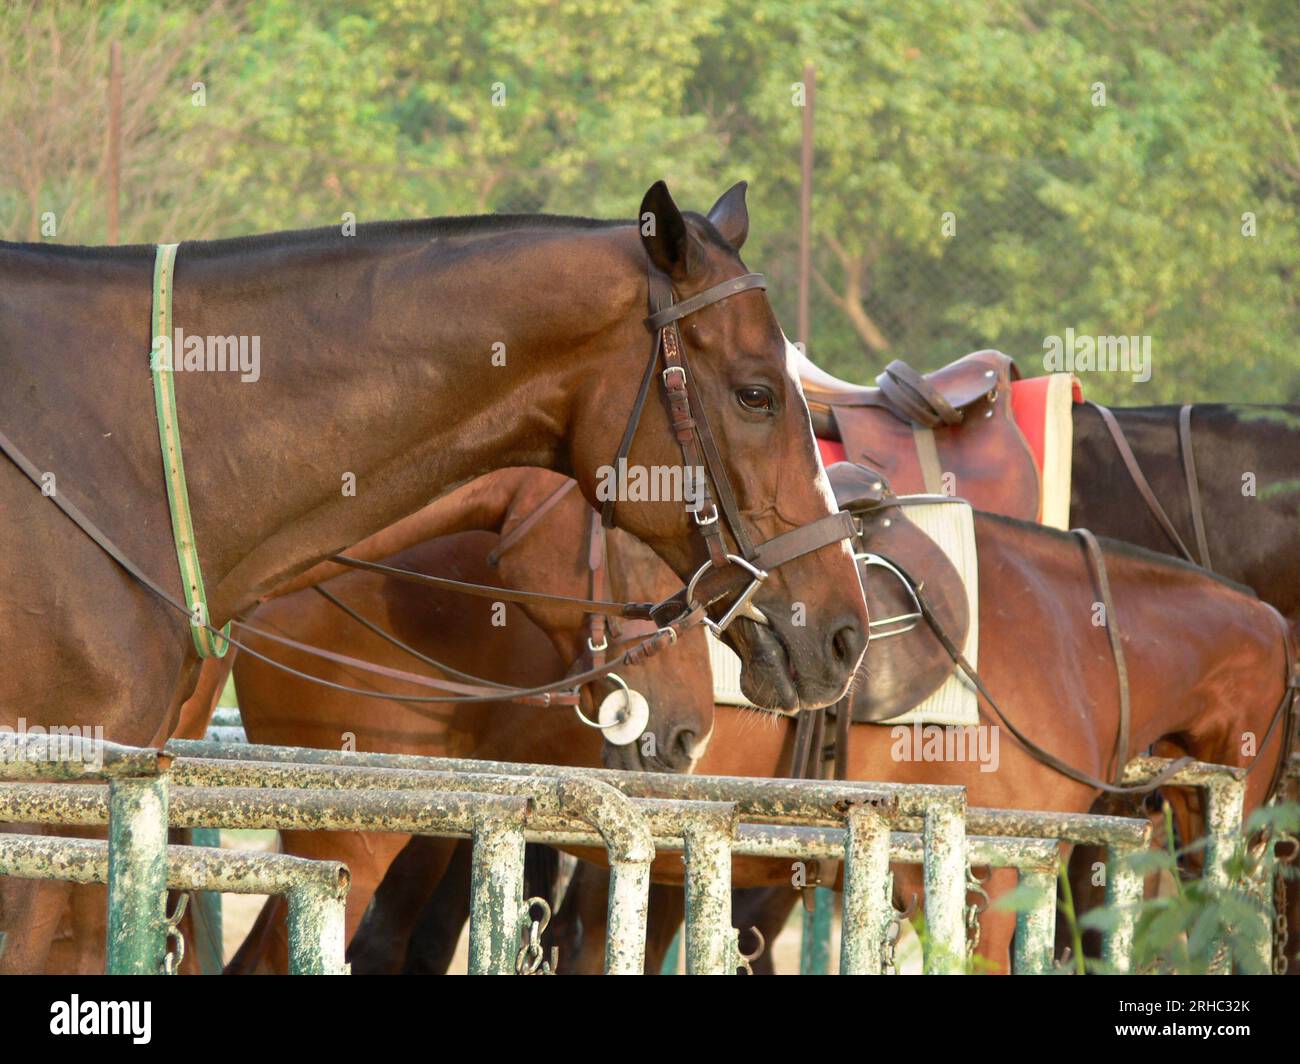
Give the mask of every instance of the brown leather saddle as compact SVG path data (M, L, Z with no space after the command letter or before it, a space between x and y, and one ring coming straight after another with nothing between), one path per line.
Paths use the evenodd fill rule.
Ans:
M834 463L827 471L838 505L852 514L862 530L856 541L858 553L880 559L880 564L867 563L862 574L873 630L852 699L851 718L856 724L887 720L919 705L942 685L953 671L953 663L925 623L906 623L915 607L905 579L891 571L890 565L920 580L933 611L960 646L965 640L970 620L965 586L955 566L932 539L909 520L887 480L878 471L858 464Z
M1020 374L1011 357L991 349L972 353L929 374L921 374L900 360L893 361L877 379L878 387L854 385L836 378L802 358L800 377L818 437L842 441L848 462L862 463L883 474L899 493L951 494L970 501L975 507L1031 521L1038 518L1041 488L1039 474L1028 445L1014 419L1011 407L1011 384Z

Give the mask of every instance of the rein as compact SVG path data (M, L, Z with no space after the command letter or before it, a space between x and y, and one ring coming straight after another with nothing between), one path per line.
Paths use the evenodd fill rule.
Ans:
M1112 783L1075 768L1032 741L1010 721L979 675L950 637L926 600L922 586L900 565L894 563L894 568L910 585L922 616L953 662L965 674L1000 722L1024 749L1041 763L1074 781L1107 794L1137 796L1156 790L1195 759L1189 756L1177 758L1146 782L1132 785ZM1116 650L1119 638L1110 593L1103 557L1094 537L1086 530L1073 530L1084 542L1086 551L1092 565L1099 565L1097 573L1099 589L1103 595L1112 650ZM1129 707L1127 671L1121 647L1115 657L1120 694L1121 720L1116 742L1117 780L1123 771L1129 739ZM1289 675L1286 687L1259 747L1261 755L1281 720L1292 716L1294 697L1298 691L1296 677ZM1258 753L1244 772L1248 775L1262 759Z
M1143 472L1121 426L1110 409L1095 402L1087 401L1100 415L1114 443L1132 482L1154 518L1185 560L1212 570L1191 436L1191 420L1192 404L1182 405L1179 415L1179 448L1187 489L1199 559L1194 556L1174 526L1167 512L1159 501L1148 479Z

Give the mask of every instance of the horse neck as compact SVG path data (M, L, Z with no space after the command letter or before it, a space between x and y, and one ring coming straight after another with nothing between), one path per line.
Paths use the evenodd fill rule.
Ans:
M246 335L260 337L260 377L245 384L232 374L176 373L179 413L185 435L191 501L214 620L226 617L295 572L413 513L438 494L494 469L509 466L564 467L564 439L581 373L594 370L600 344L628 343L641 327L632 314L640 278L626 233L611 229L492 233L474 238L375 239L351 248L193 255L177 273L176 320L189 335ZM606 282L596 291L589 278L595 268ZM522 279L546 277L546 285L529 287ZM250 273L261 281L249 292Z

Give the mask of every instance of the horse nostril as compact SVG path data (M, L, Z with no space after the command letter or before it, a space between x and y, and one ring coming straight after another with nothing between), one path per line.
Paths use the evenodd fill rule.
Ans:
M831 650L835 659L842 664L852 664L856 663L864 648L864 644L861 634L861 627L855 622L849 622L836 629L831 636Z
M692 759L697 740L696 732L691 728L684 726L676 726L669 735L665 759L670 765L677 767L688 765Z

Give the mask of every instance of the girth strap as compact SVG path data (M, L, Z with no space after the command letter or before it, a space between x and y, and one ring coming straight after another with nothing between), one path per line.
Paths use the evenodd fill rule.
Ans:
M1104 555L1093 533L1086 529L1080 528L1071 530L1081 541L1096 579L1105 615L1104 624L1111 648L1117 677L1119 705L1119 716L1114 756L1115 767L1113 777L1116 783L1121 782L1129 751L1131 723L1131 702L1129 678L1118 617L1110 588Z
M223 657L228 649L229 621L219 637L214 637L206 625L210 619L188 498L173 378L176 354L172 345L172 303L173 271L178 244L159 244L156 249L152 305L152 348L150 357L156 413L173 534L185 599L192 616L190 631L200 658Z

